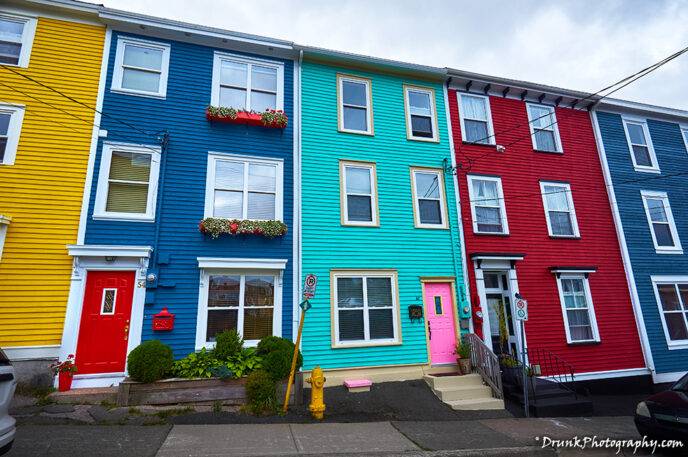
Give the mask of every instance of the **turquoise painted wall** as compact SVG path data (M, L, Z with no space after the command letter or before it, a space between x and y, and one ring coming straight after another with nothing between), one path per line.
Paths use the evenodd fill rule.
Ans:
M304 370L319 365L324 369L426 363L428 359L425 322L409 321L407 306L422 303L421 277L440 276L456 277L456 289L461 301L455 297L455 304L460 305L465 299L453 177L444 173L450 230L414 228L414 220L410 171L411 166L443 168L443 159L451 160L442 84L413 79L381 72L377 73L305 61L302 70L302 217L303 274L313 273L318 276L317 294L306 317L303 336ZM402 345L352 348L332 348L330 288L330 273L331 269L396 269L398 273ZM339 160L355 160L376 162L380 227L353 227L340 225ZM340 133L337 127L337 72L372 79L372 92L374 136ZM403 83L434 88L440 138L438 143L407 140L404 104Z

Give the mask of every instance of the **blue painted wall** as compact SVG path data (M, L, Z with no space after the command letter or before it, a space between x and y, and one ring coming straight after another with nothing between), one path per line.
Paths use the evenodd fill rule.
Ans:
M101 128L108 131L108 138L99 140L94 171L85 244L153 245L156 224L148 222L127 222L96 220L92 219L103 141L157 145L155 135L145 135L135 129L151 132L169 131L169 143L164 184L162 174L159 183L156 222L160 224L158 255L169 254L170 260L167 265L149 265L159 270L159 282L169 286L155 289L155 304L146 304L143 325L142 341L158 338L172 347L177 358L194 351L199 287L199 272L197 257L275 258L288 259L282 290L283 337L292 338L293 199L293 62L289 60L273 59L284 63L284 109L291 122L285 130L239 125L211 123L205 119L205 109L210 103L214 48L148 37L142 38L171 44L167 95L165 100L115 93L110 90L118 36L136 37L135 35L113 32L105 91ZM286 236L273 239L258 237L224 237L214 240L199 233L198 222L203 219L208 151L284 159L284 221L290 230ZM150 318L164 306L177 315L173 332L152 332ZM119 119L133 126L123 125Z
M654 275L688 275L688 255L656 254L641 197L641 190L666 192L684 251L688 246L688 174L688 155L679 124L649 119L647 123L661 173L657 174L634 171L621 116L615 113L597 112L598 121L615 192L646 328L657 374L688 370L688 350L668 350L657 302L650 277Z

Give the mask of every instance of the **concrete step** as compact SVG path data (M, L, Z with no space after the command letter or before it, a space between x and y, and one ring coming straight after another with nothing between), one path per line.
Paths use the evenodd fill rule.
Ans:
M455 388L470 386L482 386L483 384L482 379L479 374L472 373L474 374L459 376L441 376L425 375L424 378L427 384L433 389L439 389L456 387Z
M492 392L490 387L482 385L478 386L468 385L470 386L454 387L445 387L432 390L442 401L446 402L460 400L486 398L492 398Z
M82 388L74 389L64 392L52 392L48 397L56 403L63 404L97 404L104 402L115 404L117 400L118 387L100 387L96 388Z
M457 400L445 402L455 410L497 410L505 408L503 400L490 397L488 398L467 399L461 400Z

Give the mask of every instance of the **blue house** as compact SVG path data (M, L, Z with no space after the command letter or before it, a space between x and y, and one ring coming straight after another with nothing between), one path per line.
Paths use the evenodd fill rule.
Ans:
M688 245L688 112L627 102L609 101L601 104L592 115L597 129L598 143L620 240L646 361L655 382L673 382L688 370L688 254L683 247Z
M250 346L269 334L292 338L294 291L294 256L298 218L294 218L294 75L297 70L291 43L106 9L101 14L108 25L93 141L77 245L67 246L74 263L61 355L76 354L78 369L74 387L116 384L125 374L126 354L143 341L158 339L171 346L177 359L205 347L213 347L216 333L235 328Z

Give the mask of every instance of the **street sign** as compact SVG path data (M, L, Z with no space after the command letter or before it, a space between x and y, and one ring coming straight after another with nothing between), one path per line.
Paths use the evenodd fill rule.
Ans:
M312 274L308 274L305 278L304 283L303 295L304 299L310 299L314 297L316 291L317 279L316 275Z
M516 312L515 314L516 320L527 321L528 319L528 312L527 301L521 298L518 298L516 302Z

